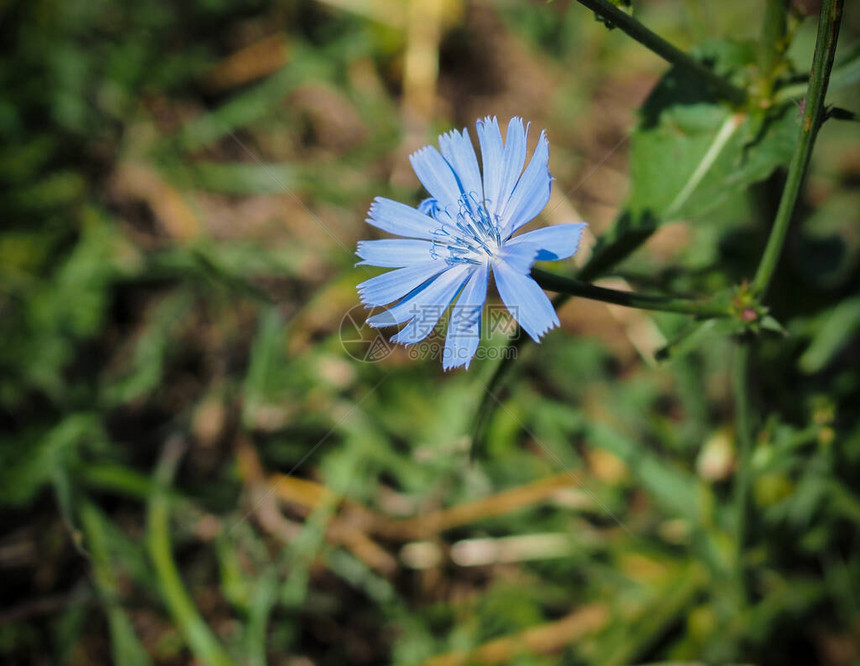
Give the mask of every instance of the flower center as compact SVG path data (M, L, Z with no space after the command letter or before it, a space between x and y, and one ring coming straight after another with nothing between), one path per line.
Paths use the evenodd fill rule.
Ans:
M434 238L431 253L434 258L443 259L450 265L466 263L478 265L492 259L497 253L502 244L496 220L492 219L485 206L476 193L462 194L459 203L459 211L453 216L450 210L432 209L429 213L441 224L433 233Z

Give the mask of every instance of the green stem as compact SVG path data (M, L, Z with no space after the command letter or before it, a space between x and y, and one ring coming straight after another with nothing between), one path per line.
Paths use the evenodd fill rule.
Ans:
M155 473L156 488L151 495L147 513L147 547L168 609L196 658L203 664L210 666L232 666L232 661L200 615L185 587L173 557L170 539L169 516L170 501L166 489L172 480L185 446L179 440L169 440Z
M747 100L747 92L731 83L646 27L636 19L622 11L606 0L576 0L581 4L594 12L670 63L694 74L710 85L720 96L737 105L744 105Z
M702 318L724 317L731 315L728 307L705 302L686 299L640 294L601 287L574 279L560 276L538 268L533 268L531 275L541 287L547 290L634 308L687 314Z
M767 244L752 284L753 291L761 300L765 296L780 257L791 220L809 164L816 136L824 116L824 102L834 58L844 0L825 0L821 12L809 86L801 123L800 137L789 167L786 182Z
M787 17L789 9L789 0L767 0L764 19L762 26L761 37L759 41L758 64L761 87L761 94L764 99L770 99L773 89L774 77L784 53L786 46Z
M733 382L734 386L737 454L734 494L735 528L735 581L738 599L741 606L745 605L748 600L745 565L744 560L748 528L750 487L752 478L750 466L752 443L750 398L748 390L750 353L749 342L742 339L736 351Z
M96 506L86 499L81 504L79 511L82 527L86 536L86 543L91 555L91 560L93 579L107 616L112 658L112 663L133 666L152 666L152 661L137 636L134 629L119 600L119 582L117 574L111 563L107 531L108 523L107 519Z

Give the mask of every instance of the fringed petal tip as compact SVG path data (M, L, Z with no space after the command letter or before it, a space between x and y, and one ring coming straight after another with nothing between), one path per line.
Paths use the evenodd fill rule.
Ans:
M472 358L460 361L456 360L447 359L443 358L442 366L445 372L449 372L458 368L463 367L464 370L468 370L470 366Z

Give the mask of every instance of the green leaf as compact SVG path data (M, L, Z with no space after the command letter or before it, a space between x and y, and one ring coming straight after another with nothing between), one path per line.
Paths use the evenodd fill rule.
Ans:
M284 333L284 323L276 307L261 309L257 334L251 352L249 366L244 385L244 420L251 423L256 410L280 400L283 392L283 374L278 370L285 364Z
M257 162L253 163L233 163L199 162L186 168L188 180L192 186L203 190L236 195L251 194L283 194L296 188L296 169L289 164Z
M771 315L765 315L762 319L760 324L763 331L764 330L774 332L784 336L788 334L787 332L780 322Z
M702 347L704 341L727 336L740 332L743 328L735 319L710 319L703 322L694 319L663 347L656 352L655 356L658 361L665 361L674 360Z
M750 185L764 180L777 168L790 160L797 137L798 116L793 102L766 111L737 111L720 102L701 81L683 70L672 68L661 80L640 109L640 123L632 134L630 160L631 190L627 204L614 225L596 245L593 257L583 272L582 279L590 279L618 263L635 250L664 222L677 219L698 220L709 218L744 194ZM741 85L746 72L754 62L754 49L748 44L727 40L712 43L700 49L699 58L713 64L715 71Z
M832 310L826 312L809 346L799 360L798 365L803 372L809 374L815 373L827 366L833 358L850 340L854 339L860 326L860 297L855 297L840 304Z
M591 257L578 277L584 281L590 281L601 275L622 261L644 243L658 227L659 221L652 212L647 210L636 212L629 210L624 210L611 228L598 239Z
M707 97L705 92L685 74L671 69L643 105L640 125L633 134L631 157L632 188L628 206L632 211L649 211L661 221L684 218L693 220L702 219L745 191L749 186L766 178L777 168L790 160L798 134L799 118L794 104L787 104L767 112L737 112ZM737 50L731 57L739 57Z
M630 468L631 472L644 489L670 514L698 523L702 518L695 477L652 453L640 442L603 423L593 423L588 432L588 440L589 444L606 450L620 458Z
M78 449L87 443L102 439L103 435L98 419L88 412L69 415L52 428L39 433L35 428L27 430L19 440L12 437L0 439L0 505L20 506L29 502L46 483L52 480L59 469L66 469L73 465L78 458ZM21 446L21 441L29 442L29 446Z
M193 151L209 146L224 138L233 135L233 139L239 143L244 152L251 152L232 133L272 114L287 94L303 84L331 79L332 66L325 58L315 56L314 52L297 49L291 60L292 66L283 68L276 73L226 102L216 109L193 119L180 130L174 140L182 149Z
M117 405L126 403L155 391L161 384L164 372L164 367L175 340L175 327L187 313L192 304L191 294L183 290L177 290L159 303L149 315L146 327L136 342L128 367L123 368L122 374L113 381L103 390L108 404Z
M648 211L663 219L673 216L682 216L684 211L696 209L696 193L702 186L722 154L737 136L740 117L720 105L699 103L692 105L676 104L660 111L654 126L644 126L637 129L634 138L631 167L632 190L629 205L634 210Z
M111 650L114 663L128 664L132 666L149 666L152 662L136 634L131 622L120 604L120 586L118 572L114 569L109 544L107 517L92 503L84 501L79 511L82 525L87 538L86 544L91 556L93 578L107 616L111 642Z

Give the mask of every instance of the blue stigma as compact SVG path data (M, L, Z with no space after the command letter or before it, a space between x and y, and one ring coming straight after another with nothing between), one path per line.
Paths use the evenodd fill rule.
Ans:
M462 194L459 203L459 209L455 216L446 210L443 218L438 212L432 216L442 224L433 233L434 237L430 253L436 259L443 259L450 265L465 263L479 265L494 257L502 243L497 223L487 211L486 202L479 199L476 193Z

